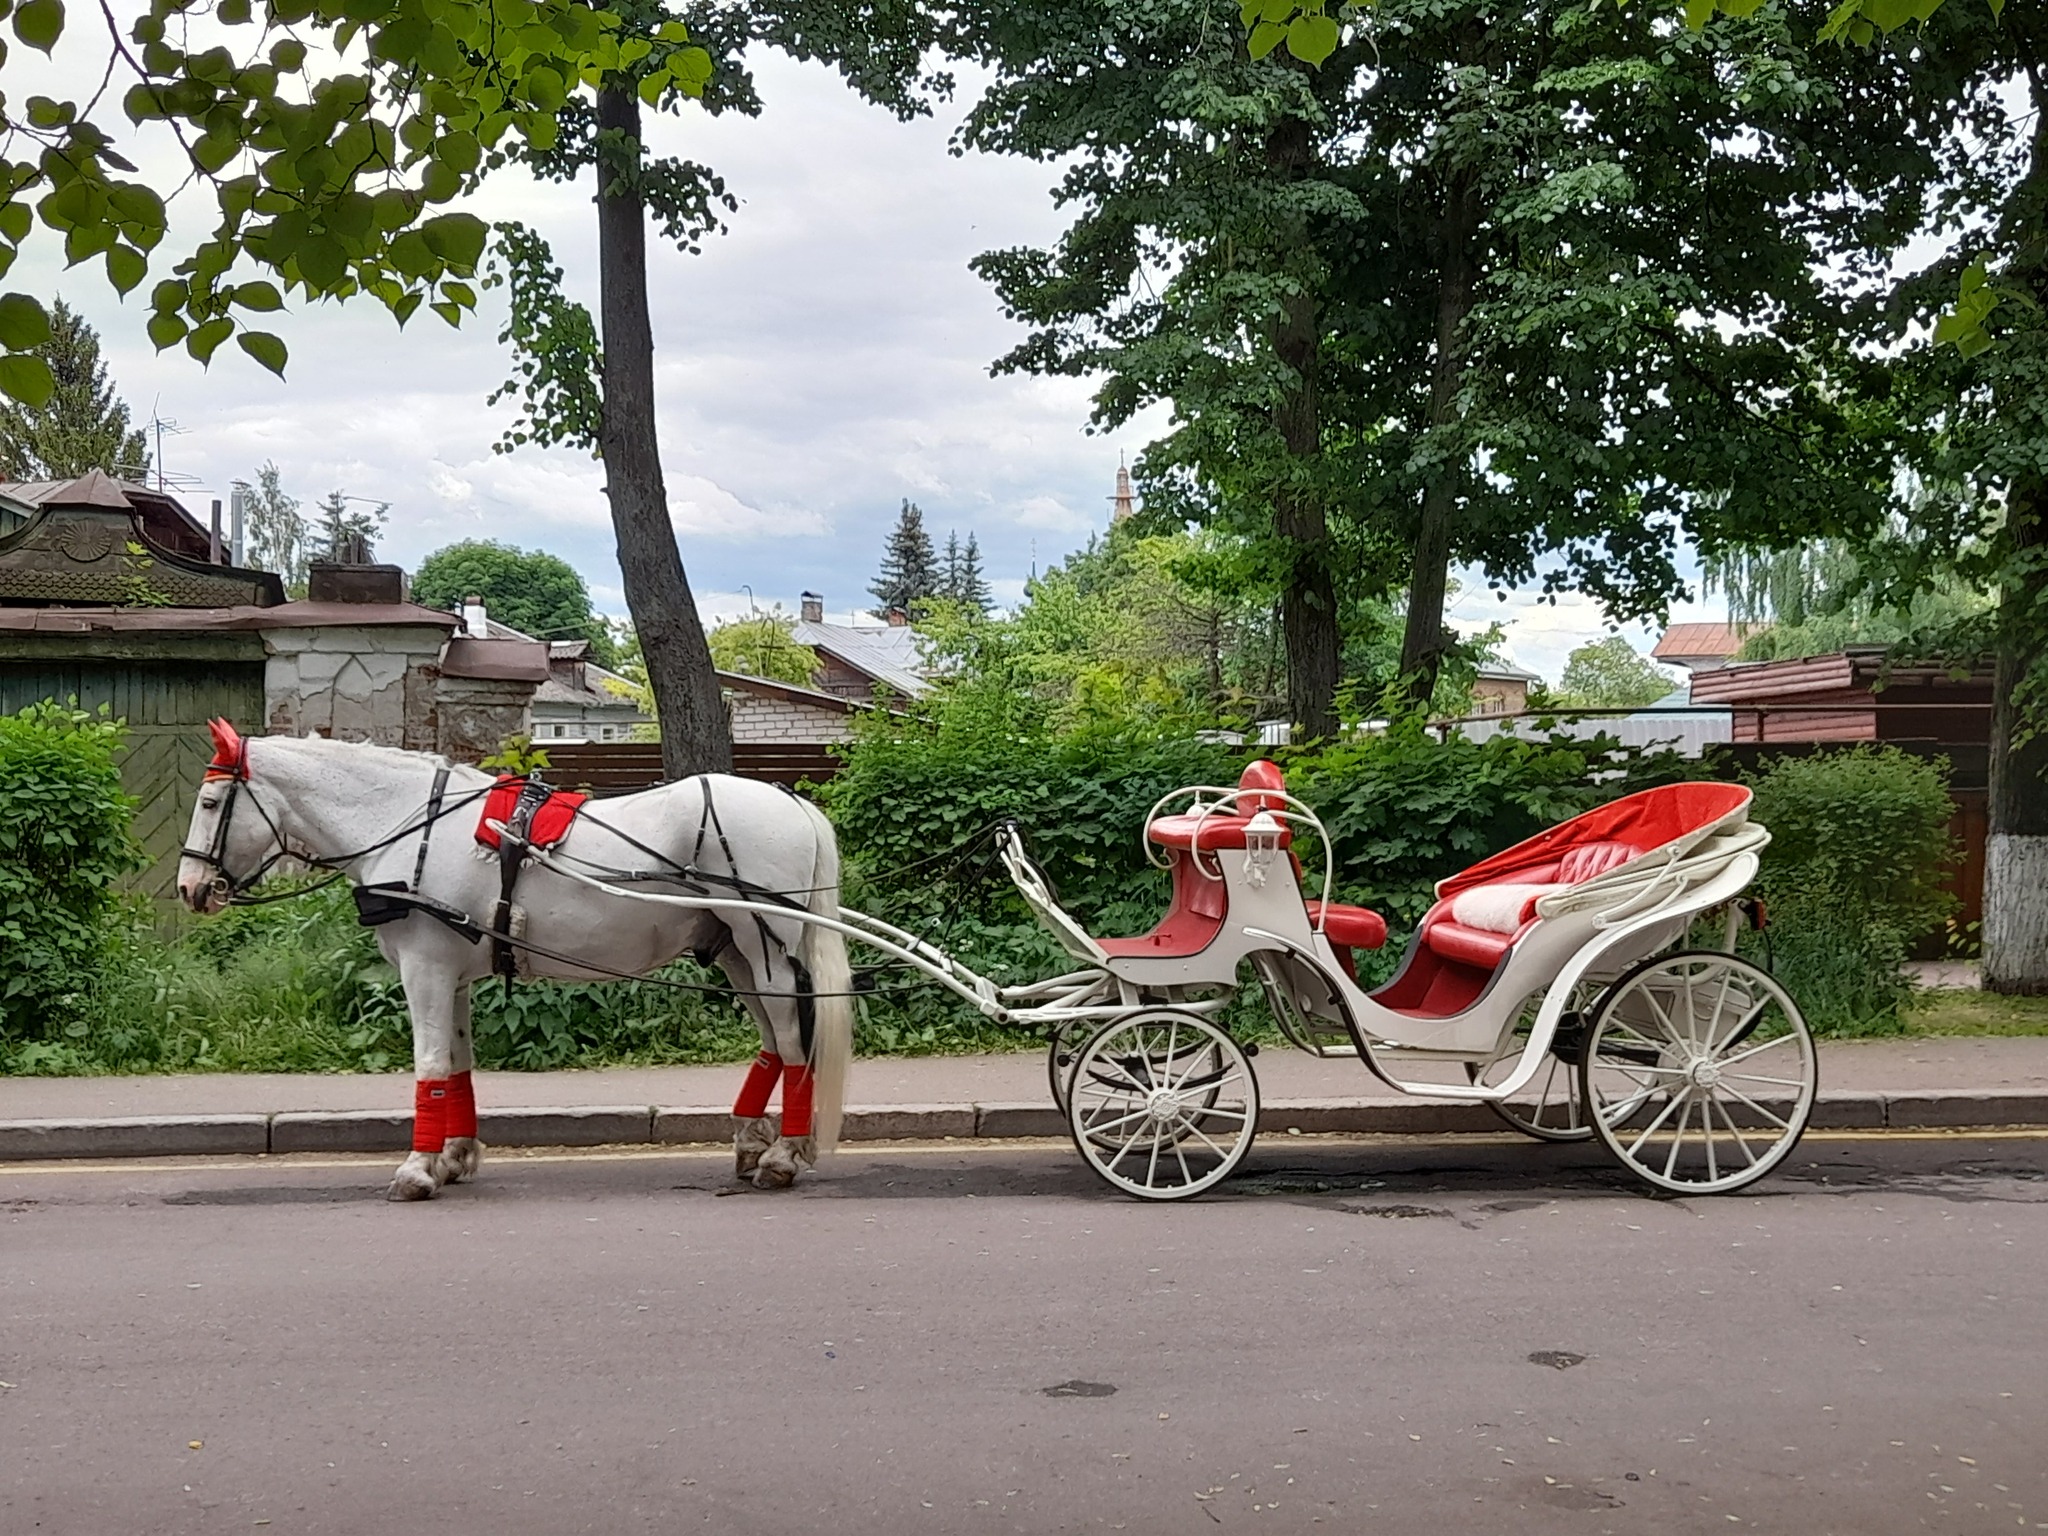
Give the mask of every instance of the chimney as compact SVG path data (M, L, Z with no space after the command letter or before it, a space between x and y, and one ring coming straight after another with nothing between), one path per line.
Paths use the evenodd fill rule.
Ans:
M482 596L473 594L465 598L462 610L463 634L472 639L489 639L486 607Z
M800 596L800 617L803 622L812 623L823 623L823 595L810 591L804 591Z
M214 498L211 503L211 518L209 542L209 564L221 565L224 551L223 538L222 500Z

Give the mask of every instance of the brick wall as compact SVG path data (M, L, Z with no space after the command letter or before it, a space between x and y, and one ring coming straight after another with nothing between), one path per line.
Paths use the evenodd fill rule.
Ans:
M850 734L847 714L799 702L736 691L729 696L734 742L820 743L846 740Z

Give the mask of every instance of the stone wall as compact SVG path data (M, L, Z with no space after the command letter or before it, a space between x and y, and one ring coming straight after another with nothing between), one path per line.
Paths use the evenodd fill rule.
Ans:
M850 735L850 715L826 707L734 690L728 694L734 742L822 743L846 740Z
M435 700L436 664L446 633L436 626L393 625L271 629L264 633L268 658L265 675L267 729L271 734L318 734L417 750L436 750L438 743Z
M530 732L533 682L445 677L438 666L447 631L438 627L406 625L332 625L315 628L283 628L264 631L266 725L270 734L318 734L344 740L369 741L410 750L439 751L456 760L472 762L495 751L505 736Z

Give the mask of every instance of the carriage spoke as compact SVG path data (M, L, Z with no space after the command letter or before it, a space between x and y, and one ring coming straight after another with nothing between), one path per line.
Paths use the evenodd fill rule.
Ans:
M1713 1100L1710 1094L1701 1098L1701 1116L1703 1139L1705 1145L1708 1179L1709 1184L1719 1182L1711 1109Z
M1220 1027L1201 1016L1158 1005L1144 1005L1098 1026L1078 1052L1067 1122L1082 1156L1100 1176L1126 1193L1150 1199L1173 1199L1201 1193L1230 1175L1242 1161L1256 1134L1258 1091L1245 1051Z
M1719 1109L1731 1133L1743 1152L1749 1166L1755 1166L1757 1158L1729 1111L1716 1098L1712 1101L1715 1108Z
M1671 1178L1678 1154L1682 1146L1685 1133L1690 1121L1692 1100L1689 1094L1681 1095L1677 1102L1684 1106L1677 1123L1667 1155L1663 1172L1666 1179Z
M1727 1058L1720 1063L1726 1076L1726 1068L1781 1045L1797 1043L1799 1036L1787 1033L1743 1050L1740 1054Z
M1729 1087L1728 1094L1775 1125L1782 1131L1790 1131L1790 1123L1780 1118L1760 1104L1738 1090Z
M1645 1141L1660 1128L1674 1109L1686 1102L1686 1097L1682 1094L1671 1098L1664 1108L1651 1123L1636 1138L1627 1148L1627 1155L1632 1158Z

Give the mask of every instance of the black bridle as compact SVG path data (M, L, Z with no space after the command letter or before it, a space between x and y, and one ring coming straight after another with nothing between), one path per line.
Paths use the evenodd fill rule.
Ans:
M210 886L225 896L230 904L248 906L300 896L344 878L348 865L416 833L424 834L444 816L489 794L494 784L445 802L440 795L446 771L437 778L435 793L423 815L376 842L346 854L323 857L292 850L284 832L252 787L247 798L271 835L272 849L246 876L235 876L224 862L235 809L244 787L249 785L248 738L239 738L231 762L219 755L209 764L203 783L226 783L225 796L208 849L180 848L180 857L193 859L215 872ZM311 867L336 871L327 881L270 898L259 898L248 895L278 864L290 858ZM423 836L420 858L423 865L426 850Z

